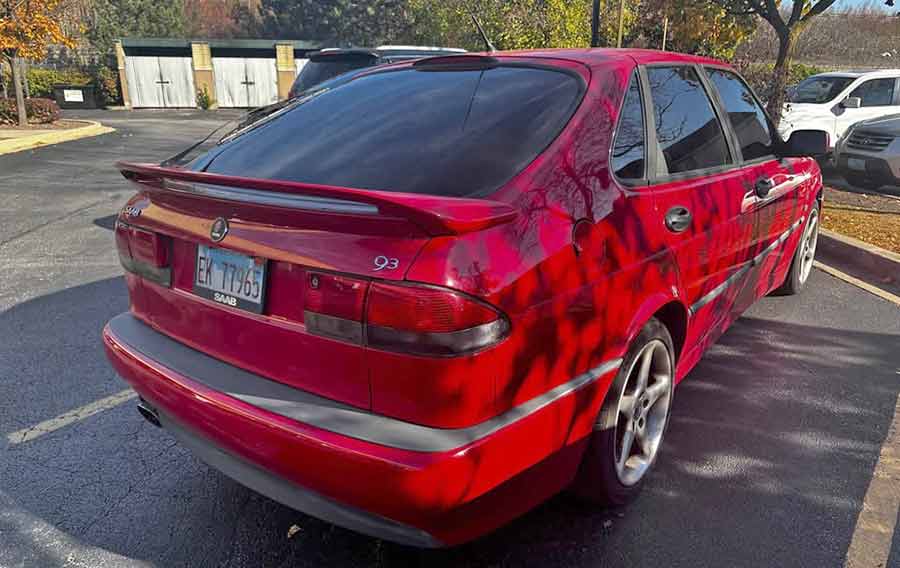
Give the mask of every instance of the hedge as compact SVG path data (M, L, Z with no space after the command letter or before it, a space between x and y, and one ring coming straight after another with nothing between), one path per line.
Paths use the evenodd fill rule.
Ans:
M32 124L42 124L54 122L60 118L60 110L56 102L50 99L42 98L33 98L25 100L26 113L28 118L28 122ZM0 99L0 125L16 125L18 121L16 102L14 98L8 98L6 99Z
M739 61L734 64L756 93L763 100L768 100L772 95L772 76L774 63L766 63L744 62ZM826 71L818 67L799 63L789 65L787 86L793 86L810 76Z

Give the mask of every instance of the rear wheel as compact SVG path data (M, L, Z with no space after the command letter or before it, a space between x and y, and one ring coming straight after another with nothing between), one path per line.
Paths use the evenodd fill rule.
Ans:
M775 295L793 295L799 293L806 285L814 263L819 231L819 203L811 210L808 218L799 244L792 260L791 266L784 283L775 291Z
M639 492L646 476L654 464L667 426L673 397L674 377L674 352L671 337L666 327L654 318L648 322L630 348L611 387L597 420L573 488L575 494L590 501L614 506L626 504Z
M864 189L873 190L880 188L883 184L871 178L858 174L844 173L843 176L850 185Z

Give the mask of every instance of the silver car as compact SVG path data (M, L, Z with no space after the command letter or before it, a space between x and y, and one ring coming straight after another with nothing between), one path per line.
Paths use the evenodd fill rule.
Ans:
M839 172L851 185L867 189L876 189L884 185L900 185L900 113L862 121L851 126L835 147L834 160Z

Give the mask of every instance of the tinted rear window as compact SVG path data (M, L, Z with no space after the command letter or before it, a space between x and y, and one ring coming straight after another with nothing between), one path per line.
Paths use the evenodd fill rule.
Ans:
M529 164L562 130L581 98L582 80L563 71L517 66L501 66L489 69L439 71L408 68L365 75L336 88L310 97L264 126L228 142L205 170L222 174L371 189L451 196L485 195L498 188Z

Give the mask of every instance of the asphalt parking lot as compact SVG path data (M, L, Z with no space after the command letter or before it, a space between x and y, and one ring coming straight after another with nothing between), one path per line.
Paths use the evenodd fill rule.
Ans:
M563 496L553 500L496 533L454 550L418 551L376 541L304 516L246 489L200 463L162 431L143 421L103 355L99 332L109 318L127 309L127 298L112 240L112 218L131 191L111 165L118 159L159 160L178 151L232 115L224 113L100 112L90 115L117 129L116 133L0 157L0 566L429 566L748 566L843 567L863 508L885 506L866 498L900 391L900 308L818 270L808 290L797 298L766 298L735 324L677 390L673 417L658 466L638 500L622 510L589 509ZM866 547L858 565L900 567L900 521L876 545Z

